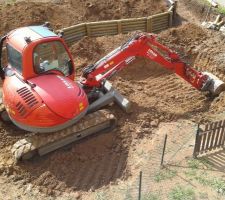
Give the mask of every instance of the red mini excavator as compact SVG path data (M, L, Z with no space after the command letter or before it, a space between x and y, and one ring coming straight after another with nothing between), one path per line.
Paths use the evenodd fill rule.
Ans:
M4 48L7 52L7 64L0 66L0 74L3 81L1 119L4 120L10 119L17 127L33 133L29 137L18 141L13 145L12 152L16 160L29 158L36 154L43 155L56 149L82 138L100 131L115 127L116 118L109 111L100 109L115 101L124 111L129 111L130 105L129 101L113 88L108 79L132 62L138 57L143 57L160 64L167 69L172 71L185 80L198 90L204 91L208 91L213 94L219 94L224 87L224 83L208 73L202 73L197 71L182 61L177 54L158 42L155 35L140 33L121 46L116 49L94 64L84 68L83 73L79 81L74 82L75 73L73 59L61 35L57 35L49 29L47 25L41 26L33 26L16 29L1 38L0 47L0 59Z

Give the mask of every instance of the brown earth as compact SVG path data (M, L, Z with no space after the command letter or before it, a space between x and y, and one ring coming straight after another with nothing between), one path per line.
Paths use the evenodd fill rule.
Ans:
M0 18L2 21L0 24L0 31L1 35L6 33L9 31L18 27L30 25L42 24L47 21L51 23L55 29L57 29L80 23L81 22L86 22L104 20L126 18L147 16L165 11L166 11L165 4L163 0L158 1L152 0L147 0L139 2L132 0L127 0L121 1L117 0L113 1L107 0L81 0L83 1L75 0L71 0L69 1L59 1L59 3L43 2L31 2L23 1L11 4L0 4Z
M132 151L139 139L144 137L150 139L154 138L154 132L160 122L168 122L186 119L196 122L204 122L210 120L210 115L224 111L225 101L224 93L214 99L208 97L204 94L196 90L175 75L154 63L139 58L130 66L120 72L112 81L114 86L133 103L133 111L130 115L123 113L116 105L109 107L119 120L118 128L112 132L85 139L76 144L62 149L43 157L20 163L16 165L12 165L10 157L10 148L13 143L24 136L24 132L20 132L6 125L2 127L0 134L0 172L14 182L21 182L25 185L30 183L44 193L50 195L58 195L63 192L79 191L85 193L96 190L104 186L115 184L120 180L128 180L132 175L131 166L128 161L132 158ZM5 19L4 23L0 24L1 33L22 25L38 24L48 20L57 28L88 20L115 19L119 17L133 17L147 15L166 9L153 0L146 0L144 4L137 5L137 1L120 1L116 2L94 1L71 1L63 4L37 3L17 3L13 5L4 5L0 7L0 17ZM207 70L218 75L225 81L224 70L224 36L217 33L205 30L196 25L188 23L182 26L165 31L159 34L159 40L168 46L181 53L182 58L199 69ZM95 38L85 38L75 44L71 48L78 74L83 67L94 62L127 40L132 34ZM150 9L144 5L152 3ZM13 17L16 13L17 18Z

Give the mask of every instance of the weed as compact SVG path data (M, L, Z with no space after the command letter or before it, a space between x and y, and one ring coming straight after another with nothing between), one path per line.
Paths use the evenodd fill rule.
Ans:
M193 169L189 170L184 172L184 173L187 177L191 178L197 176L197 170Z
M154 181L159 182L163 180L170 179L171 179L177 175L177 171L176 170L164 169L156 173L154 177Z
M169 199L170 200L195 200L196 198L195 199L195 194L192 188L187 188L179 186L177 186L171 190L168 197Z
M102 191L97 193L96 192L95 199L96 200L107 200L108 199L106 193Z
M225 8L221 6L218 7L218 11L220 14L224 14L225 16Z
M208 199L208 194L204 192L200 192L199 194L199 198L204 200Z
M144 195L142 199L143 200L161 200L161 197L160 199L159 194L149 193L145 195Z
M192 169L199 169L200 168L200 164L201 164L199 160L195 159L191 159L187 161L188 167Z
M214 178L210 181L210 185L215 189L216 189L217 192L223 195L225 195L225 181L223 179L219 178Z

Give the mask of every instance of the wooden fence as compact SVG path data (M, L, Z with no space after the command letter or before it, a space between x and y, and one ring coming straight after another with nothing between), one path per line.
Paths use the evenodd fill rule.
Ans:
M220 121L211 123L206 125L204 131L200 131L198 130L196 134L196 138L194 150L194 154L193 152L194 157L197 157L198 155L207 153L211 151L219 150L222 148L224 148L225 138L225 119L224 121Z
M62 29L62 30L64 34L63 38L65 39L66 43L70 45L71 44L79 40L84 36L95 37L109 35L114 35L122 33L123 34L133 31L140 30L140 31L157 33L168 28L172 26L173 15L173 11L169 11L163 13L147 17L127 19L117 20L102 21L96 22L84 23L76 25Z

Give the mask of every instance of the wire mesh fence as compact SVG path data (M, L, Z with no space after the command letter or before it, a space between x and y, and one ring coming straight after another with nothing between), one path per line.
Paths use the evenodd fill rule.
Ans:
M220 172L213 169L212 165L210 165L206 158L200 159L193 159L193 153L196 133L198 126L197 124L190 122L185 122L181 123L169 124L164 130L169 130L163 134L158 134L154 140L154 148L149 152L139 155L144 158L145 162L141 162L140 173L136 174L132 181L123 186L117 187L111 191L111 194L105 199L141 200L162 200L167 199L171 200L196 199L225 199L225 183L221 176L224 172ZM168 139L165 141L166 134ZM163 153L165 157L162 157Z

